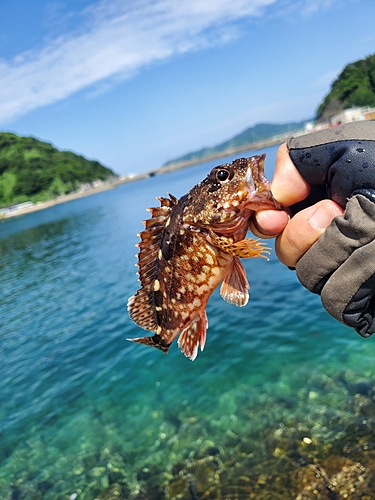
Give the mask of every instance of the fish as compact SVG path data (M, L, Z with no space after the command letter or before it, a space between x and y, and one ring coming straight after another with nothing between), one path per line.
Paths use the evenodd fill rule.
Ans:
M154 347L167 353L174 339L179 335L178 346L184 355L192 361L196 358L199 346L202 352L206 342L207 319L206 308L209 297L221 282L220 295L229 303L242 307L248 303L250 286L240 258L267 257L270 250L257 239L245 238L249 228L249 220L254 211L262 209L283 209L272 194L269 181L264 174L264 163L266 154L236 159L231 164L227 163L214 167L204 180L196 185L185 195L178 199L169 193L167 197L157 197L161 206L147 209L152 216L143 222L145 229L138 234L141 240L137 245L139 249L137 262L140 287L128 300L128 311L131 319L140 327L155 334L126 340Z

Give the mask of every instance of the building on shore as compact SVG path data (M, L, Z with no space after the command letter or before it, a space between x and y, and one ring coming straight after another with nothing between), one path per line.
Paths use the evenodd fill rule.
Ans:
M363 106L365 107L354 107L343 110L335 114L330 117L328 125L338 125L356 121L373 120L375 119L375 107Z

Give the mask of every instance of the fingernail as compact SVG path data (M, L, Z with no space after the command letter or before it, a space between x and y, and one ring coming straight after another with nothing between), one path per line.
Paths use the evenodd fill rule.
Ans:
M309 221L311 226L315 229L319 230L327 228L330 224L333 218L334 218L334 214L332 212L328 207L323 205L323 206L318 207L316 211L313 214Z

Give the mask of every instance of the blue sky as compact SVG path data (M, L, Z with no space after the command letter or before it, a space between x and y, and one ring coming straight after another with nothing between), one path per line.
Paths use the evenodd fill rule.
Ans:
M259 122L283 123L312 117L322 99L329 91L330 85L346 64L375 53L375 0L35 0L13 0L0 3L0 131L10 131L50 142L60 149L71 150L97 160L121 174L144 171L161 166L166 161L193 150L216 144Z

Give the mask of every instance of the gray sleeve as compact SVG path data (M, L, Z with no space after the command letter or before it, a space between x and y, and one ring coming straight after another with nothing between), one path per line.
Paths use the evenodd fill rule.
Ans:
M375 121L364 121L351 123L288 139L289 154L295 166L312 188L308 198L290 207L292 215L322 199L332 199L345 210L343 215L335 218L319 239L301 258L296 266L297 275L302 284L312 292L320 295L324 308L335 318L345 324L354 328L360 335L367 337L375 332Z
M341 322L353 328L365 338L375 332L375 202L375 194L364 190L364 194L356 194L349 199L343 216L336 217L320 238L302 257L296 265L297 276L303 285L312 292L320 294L323 306L334 317Z

